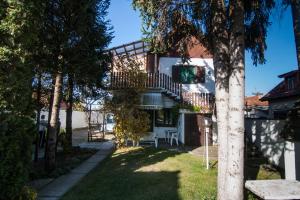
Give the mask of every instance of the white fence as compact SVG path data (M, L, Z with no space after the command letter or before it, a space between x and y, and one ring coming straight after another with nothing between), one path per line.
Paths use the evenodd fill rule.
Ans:
M77 111L73 111L72 116L72 128L75 129L80 128L84 128L88 126L87 119L87 115L85 112ZM102 123L103 121L102 114L98 112L92 112L91 121L93 123ZM66 126L66 114L65 110L61 110L59 116L61 124L61 128L65 128ZM45 115L45 119L48 119L48 111L42 111L41 115Z
M263 156L267 158L268 158L269 162L273 164L282 168L284 168L284 141L279 135L283 128L285 121L283 120L271 120L249 119L245 119L245 129L248 139L258 147L260 152L262 152Z

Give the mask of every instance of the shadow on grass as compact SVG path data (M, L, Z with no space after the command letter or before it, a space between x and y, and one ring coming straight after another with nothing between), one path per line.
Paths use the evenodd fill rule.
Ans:
M180 171L169 169L170 166L166 166L166 170L156 169L154 164L161 162L168 158L173 157L179 154L179 152L161 149L157 150L152 148L136 148L138 149L120 150L115 153L103 163L87 176L83 180L64 196L64 200L70 199L87 200L85 199L118 200L124 200L128 199L133 200L169 200L179 200L181 199L178 193L179 185L179 175Z
M252 158L247 158L245 164L245 180L249 180L266 179L273 179L284 178L284 170L283 170L278 167L272 166L274 165L269 164L267 159L262 157L256 157Z

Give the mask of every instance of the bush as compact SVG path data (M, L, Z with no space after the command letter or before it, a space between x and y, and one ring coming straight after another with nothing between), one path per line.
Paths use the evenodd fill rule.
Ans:
M19 197L18 196L18 200L36 200L37 198L37 192L33 189L27 186L24 186Z
M0 199L20 199L22 195L22 191L27 180L32 160L32 143L35 133L35 129L33 121L30 118L22 116L18 116L11 114L6 113L0 115L0 189Z

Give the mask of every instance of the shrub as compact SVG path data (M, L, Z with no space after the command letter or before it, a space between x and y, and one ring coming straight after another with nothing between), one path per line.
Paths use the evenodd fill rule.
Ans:
M27 186L24 186L19 197L18 196L18 200L36 200L37 198L37 192L33 189Z
M32 143L34 136L35 132L35 128L33 122L30 118L22 116L18 116L11 114L8 113L4 114L0 114L0 189L0 199L20 199L22 195L22 191L25 184L28 178L30 167L32 160Z

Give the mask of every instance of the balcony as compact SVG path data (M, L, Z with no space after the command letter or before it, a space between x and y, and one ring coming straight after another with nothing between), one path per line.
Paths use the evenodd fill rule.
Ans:
M174 82L172 78L166 74L162 73L149 73L137 74L125 72L112 72L111 74L109 87L107 88L110 90L118 90L132 88L138 88L155 90L159 90L167 96L173 99L178 102L188 105L190 105L202 108L207 112L211 112L213 107L213 102L214 96L210 93L195 93L183 91L180 83Z

